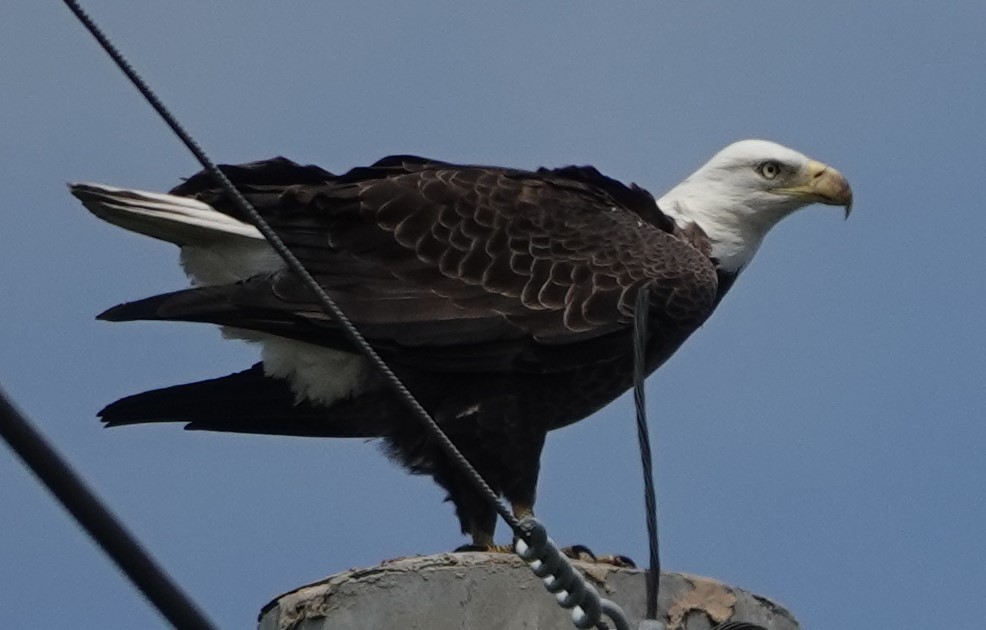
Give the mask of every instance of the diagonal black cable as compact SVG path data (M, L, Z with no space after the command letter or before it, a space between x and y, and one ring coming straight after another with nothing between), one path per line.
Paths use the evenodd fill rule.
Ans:
M215 628L194 603L171 579L132 535L101 502L82 480L20 412L12 404L0 388L0 435L56 498L172 625L183 630L211 630Z
M347 338L363 352L389 385L408 406L417 419L429 429L447 456L451 458L467 476L472 484L494 505L498 513L517 535L526 535L519 527L519 522L499 500L496 494L458 450L440 427L355 327L330 297L266 222L194 140L108 38L75 0L62 0L75 15L169 127L227 194L238 210L244 213L286 263L287 267L301 278L307 287L313 291L320 304L340 325Z
M645 508L649 547L649 570L646 574L647 598L645 619L657 620L657 605L661 572L659 548L656 501L652 468L652 456L646 414L644 385L646 376L646 365L647 320L649 287L645 285L639 291L635 306L633 343L634 347L633 386L638 439L643 472Z
M562 568L570 565L547 535L542 525L531 517L519 520L501 503L497 495L451 441L441 428L376 352L327 293L259 214L204 152L132 67L75 0L62 0L149 103L228 195L238 210L247 215L290 270L296 273L314 293L325 311L333 316L351 342L359 348L439 444L442 449L511 528L518 540L526 541L534 555L528 560L535 572L548 566ZM571 581L571 590L567 590L568 595L559 599L559 604L566 608L573 608L573 621L580 629L595 624L601 614L607 615L620 629L628 627L623 611L613 602L602 598L575 571L568 571L566 582ZM545 541L535 543L540 532Z

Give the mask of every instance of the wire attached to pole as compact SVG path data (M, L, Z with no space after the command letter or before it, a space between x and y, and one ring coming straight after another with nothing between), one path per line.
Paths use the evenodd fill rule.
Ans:
M63 0L170 128L226 193L236 208L249 218L292 272L296 273L315 295L319 303L340 325L347 339L363 352L377 370L382 374L387 385L397 393L417 419L429 428L443 450L467 475L474 486L485 495L494 499L497 511L513 530L517 531L519 522L503 504L485 481L469 464L440 427L355 327L343 312L268 224L202 149L123 56L74 0Z
M646 574L646 589L647 593L645 618L656 621L661 570L659 548L656 500L652 467L652 455L646 414L645 395L647 327L647 316L649 308L649 288L646 284L639 291L635 305L633 345L634 360L633 367L633 386L637 431L643 475L645 508L649 548L649 569Z
M492 489L461 453L437 423L371 346L343 312L268 224L194 140L108 38L75 0L62 0L169 127L227 194L237 209L250 219L291 271L297 274L308 288L312 290L325 312L331 315L340 326L348 340L361 350L383 377L388 386L403 399L411 412L425 427L450 459L488 501L520 540L530 543L530 528L520 521L506 508ZM578 627L590 627L599 623L601 613L613 619L619 628L627 627L622 610L613 602L599 598L594 590L577 587L581 598L585 598L586 606L578 606L585 614L584 625ZM576 573L573 581L585 584L584 577ZM523 519L528 523L540 525L535 519ZM561 554L549 539L546 544ZM565 598L572 606L577 604L570 598Z

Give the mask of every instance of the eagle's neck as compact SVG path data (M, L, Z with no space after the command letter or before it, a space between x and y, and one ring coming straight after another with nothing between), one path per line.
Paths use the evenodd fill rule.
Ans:
M789 212L786 208L777 212L769 212L744 206L744 201L735 198L710 196L708 190L694 191L687 180L657 201L662 212L674 220L680 229L686 230L691 224L697 225L707 235L711 251L710 257L716 260L717 268L727 273L738 274L751 262L768 231Z

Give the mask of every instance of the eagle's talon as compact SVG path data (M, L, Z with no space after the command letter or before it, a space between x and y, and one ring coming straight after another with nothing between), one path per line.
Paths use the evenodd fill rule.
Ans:
M630 558L624 555L608 555L606 556L601 556L596 558L596 562L602 564L608 564L620 568L637 568L636 563Z
M586 546L577 544L563 548L561 551L567 557L574 560L599 564L606 564L622 568L637 568L635 562L627 556L621 555L612 555L598 556Z
M586 545L576 544L561 549L562 553L567 557L571 559L589 562L593 562L597 561L597 557Z

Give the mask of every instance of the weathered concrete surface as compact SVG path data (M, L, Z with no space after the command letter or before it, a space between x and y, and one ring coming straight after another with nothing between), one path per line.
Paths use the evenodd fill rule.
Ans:
M268 604L261 613L259 630L465 630L504 629L572 630L569 611L561 609L539 580L518 557L511 554L456 553L391 560L373 568L350 570L285 594ZM787 610L765 598L704 578L666 572L661 578L660 609L669 630L707 630L725 620L754 622L770 630L798 630L799 625ZM576 566L588 576L601 595L621 605L635 629L645 610L645 578L643 570L575 562Z

